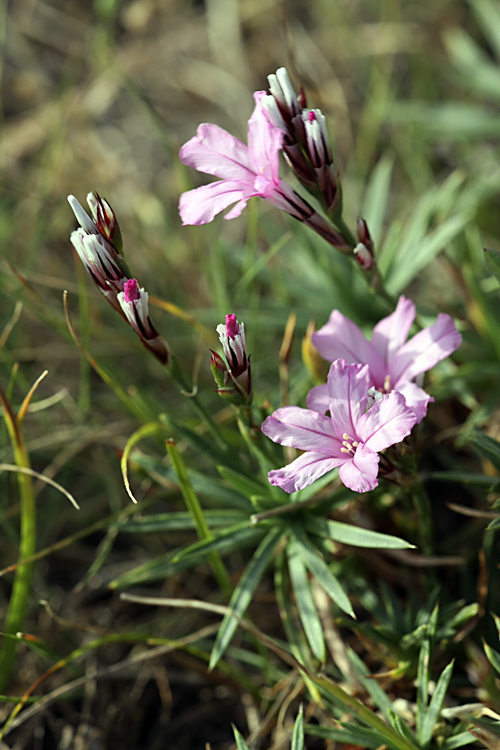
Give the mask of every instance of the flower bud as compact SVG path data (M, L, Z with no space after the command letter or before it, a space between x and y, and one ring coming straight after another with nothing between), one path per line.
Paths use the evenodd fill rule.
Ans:
M93 218L98 230L114 247L118 253L122 252L123 245L121 231L114 212L108 202L100 197L97 192L90 192L87 196L87 201Z
M250 359L246 353L244 325L237 322L236 315L228 313L225 324L217 325L217 330L223 349L224 359L212 351L211 367L217 386L218 394L235 405L249 405L252 400Z
M130 279L125 282L123 290L117 295L117 299L125 316L127 321L138 335L142 342L154 355L162 364L167 364L169 356L168 348L166 342L158 333L153 325L149 316L148 303L148 294L143 288L139 288L136 279Z

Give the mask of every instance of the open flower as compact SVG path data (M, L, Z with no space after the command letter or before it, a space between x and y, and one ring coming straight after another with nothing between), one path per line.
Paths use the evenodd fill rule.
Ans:
M261 431L275 442L305 451L302 455L285 468L269 471L269 482L290 493L304 488L332 469L338 467L340 478L345 485L356 492L364 492L374 489L378 483L378 452L404 439L410 432L416 422L416 414L405 405L405 398L399 393L393 392L379 399L366 411L368 404L367 398L371 383L369 368L360 364L348 365L344 359L337 359L330 367L327 384L329 416L325 416L317 411L291 406L280 408L264 421Z
M333 311L326 325L312 335L313 344L327 361L333 361L341 357L349 363L361 363L369 366L370 384L383 393L397 391L405 396L407 405L415 412L418 423L425 417L428 403L434 399L415 383L414 379L448 356L461 345L461 337L449 315L440 314L433 325L424 329L406 341L416 314L415 303L401 295L395 312L380 321L375 327L370 342L356 325L337 310ZM320 385L312 389L308 395L307 406L324 413L328 410L328 385Z
M270 121L263 107L263 101L268 98L264 91L254 92L255 108L248 124L248 145L244 144L228 132L213 124L200 124L196 135L181 147L179 155L183 163L205 173L219 177L219 181L193 189L181 195L179 203L179 212L184 225L200 225L212 221L215 216L233 204L233 208L224 216L225 220L238 217L251 197L260 196L276 207L308 225L336 248L346 251L351 249L337 230L333 227L289 185L279 177L279 153L283 145L284 131Z

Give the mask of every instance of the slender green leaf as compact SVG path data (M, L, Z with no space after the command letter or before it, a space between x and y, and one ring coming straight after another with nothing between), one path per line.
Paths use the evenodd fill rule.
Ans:
M349 647L347 654L349 661L360 681L367 691L376 705L382 712L388 721L392 723L393 706L391 700L383 689L376 680L367 678L370 672L359 656Z
M454 736L447 738L441 746L441 750L455 750L458 748L466 746L477 742L476 738L468 731L464 731Z
M327 536L333 540L348 545L366 548L395 549L402 549L415 548L413 545L397 537L370 530L336 521L324 521L318 518L311 517L306 520L306 526L308 530L321 536Z
M262 536L266 529L262 527L250 525L248 520L218 532L213 532L210 538L196 542L178 551L175 558L175 562L187 559L193 556L197 558L214 550L226 551L240 547L245 547L257 538Z
M431 651L431 645L429 639L425 638L422 643L420 651L417 672L417 704L416 727L416 733L419 743L423 743L421 739L422 735L424 722L427 709L428 698L429 666Z
M487 657L490 662L496 671L500 674L500 653L489 646L487 643L483 643L484 649Z
M306 724L305 727L306 734L331 740L348 745L357 745L366 750L377 750L385 745L392 748L393 746L388 743L386 737L379 732L361 726L357 726L352 722L346 727L339 723L339 727L333 727L321 725L314 725Z
M500 442L490 437L478 428L474 428L472 431L465 433L464 437L476 447L482 455L490 461L494 465L496 469L500 471Z
M488 530L496 529L500 528L500 515L492 521L491 522L487 527Z
M155 533L170 532L184 530L194 530L194 520L189 512L181 511L183 512L174 512L148 515L127 519L116 524L116 528L121 532L130 533ZM231 526L241 523L247 518L246 514L238 510L207 510L205 513L205 519L210 527Z
M281 620L286 639L292 653L298 661L306 665L311 665L312 661L312 656L306 639L303 630L299 628L297 620L292 604L292 599L290 596L290 583L285 562L285 554L280 554L276 562L275 575L275 592Z
M316 607L314 603L305 565L302 556L302 548L293 540L287 545L289 572L298 611L309 644L313 653L320 662L324 663L326 656L326 651L321 622Z
M435 725L439 717L446 694L451 679L454 663L452 660L445 668L441 674L437 683L428 708L423 718L419 736L419 740L422 745L424 750L430 745Z
M187 474L194 490L200 496L213 500L218 506L222 505L252 511L252 504L244 495L226 486L217 478L187 467ZM157 476L167 480L178 486L177 475L172 467L161 459L143 454L135 451L132 455L133 463L138 465L153 478Z
M226 466L218 466L217 470L223 479L224 479L240 494L248 498L255 495L260 496L264 496L269 486L259 482L252 478L246 476Z
M368 228L377 249L382 237L383 224L387 209L392 173L394 162L394 157L390 156L383 156L375 166L370 176L363 202L361 214L367 223Z
M303 709L301 704L299 712L295 722L292 737L291 750L303 750L304 746L304 730Z
M233 731L237 747L237 750L249 750L248 746L241 734L238 731L233 724Z
M272 558L283 532L280 528L273 528L262 541L245 570L231 597L229 605L235 614L241 618L244 614L250 603L257 587ZM210 659L210 669L214 668L226 650L238 626L238 619L232 616L225 616L217 635Z
M316 551L305 533L296 527L294 528L295 542L295 549L300 555L306 566L326 593L337 605L340 609L355 618L354 612L348 597L338 580L330 571L323 559Z

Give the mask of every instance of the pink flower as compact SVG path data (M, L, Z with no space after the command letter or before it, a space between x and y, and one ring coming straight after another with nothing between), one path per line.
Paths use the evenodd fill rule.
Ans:
M405 397L407 406L415 412L418 423L425 417L428 403L434 399L415 383L414 379L448 356L461 345L461 336L455 326L451 317L441 313L433 325L424 329L407 341L407 337L416 315L415 304L410 300L401 295L395 311L376 325L370 342L355 324L336 310L331 313L328 323L312 335L313 344L326 360L333 361L341 357L349 363L361 363L369 366L370 384L383 393L398 391ZM308 395L307 406L324 413L328 410L328 389L325 384L312 389Z
M211 222L218 213L237 203L223 218L230 219L238 217L251 197L260 196L276 207L305 223L335 247L347 252L352 250L339 232L333 227L289 185L279 177L279 153L282 148L285 132L268 119L263 104L267 97L264 91L254 92L255 108L248 124L248 147L226 131L213 124L200 124L196 135L181 147L179 155L182 162L202 172L222 178L221 180L189 191L181 195L179 203L179 212L184 225L199 225Z
M359 364L349 365L342 359L338 359L331 365L328 377L328 408L331 416L325 416L317 411L292 406L280 408L264 421L261 431L275 442L305 451L302 455L286 467L269 472L269 482L290 493L304 488L335 467L339 467L339 475L344 485L357 492L364 492L374 489L378 483L378 452L400 441L409 434L416 421L416 414L406 406L404 397L396 392L380 397L366 412L368 403L367 396L371 383L369 368Z

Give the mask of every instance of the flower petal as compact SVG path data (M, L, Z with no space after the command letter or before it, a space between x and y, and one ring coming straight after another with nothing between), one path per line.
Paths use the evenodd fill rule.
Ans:
M383 385L386 371L383 361L377 351L365 337L359 327L335 309L331 314L328 322L320 329L312 335L312 342L323 358L332 362L339 358L343 358L349 364L357 363L368 364L377 387Z
M303 489L311 484L326 473L344 462L346 458L335 458L326 456L320 453L308 451L299 457L289 465L279 469L270 471L268 477L270 484L281 487L285 492L291 493L295 491Z
M312 388L307 395L306 402L307 408L318 412L322 414L326 414L326 412L330 410L330 403L328 385L326 384L322 384Z
M431 326L419 332L415 336L402 346L390 365L391 387L396 389L399 382L410 381L416 376L434 367L438 362L447 357L460 346L462 339L451 317L445 314L440 314L436 322Z
M355 364L349 365L342 359L338 359L331 365L328 378L329 397L331 420L336 433L340 438L346 432L353 440L357 439L357 423L365 411L367 400L367 393L371 383L368 365Z
M406 404L404 396L396 391L393 391L376 402L359 420L357 426L358 437L366 447L376 452L383 450L391 445L401 442L411 431L417 420L417 416Z
M377 453L367 448L366 446L359 445L353 457L341 465L339 469L339 476L342 481L349 489L360 493L369 491L373 489L378 485L378 481L377 477L378 473L379 457Z
M294 447L302 450L313 451L330 456L342 456L340 451L341 443L334 431L331 420L315 411L292 406L288 406L278 409L262 423L262 432L273 441L285 446Z
M276 185L280 182L279 173L279 152L283 146L284 131L272 124L266 114L263 101L268 97L265 91L254 92L255 106L254 111L248 123L248 149L253 170L260 178L258 186L259 194L266 198L268 193L272 193Z
M402 394L405 398L407 406L413 410L417 418L417 425L427 415L427 406L429 402L433 402L435 400L414 382L406 382L398 385L397 392Z
M230 213L232 218L238 215L246 203L239 183L224 180L201 186L182 194L179 200L179 211L183 225L200 225L212 221L215 216L233 203L238 202L240 209L236 212L236 206Z
M228 132L214 124L205 123L198 126L197 134L181 147L179 154L180 159L184 164L207 174L230 180L242 180L246 182L254 179L255 175L252 170L248 147Z
M415 303L402 295L399 299L396 309L392 314L380 321L374 328L371 343L387 366L397 353L400 347L405 343L416 314Z

